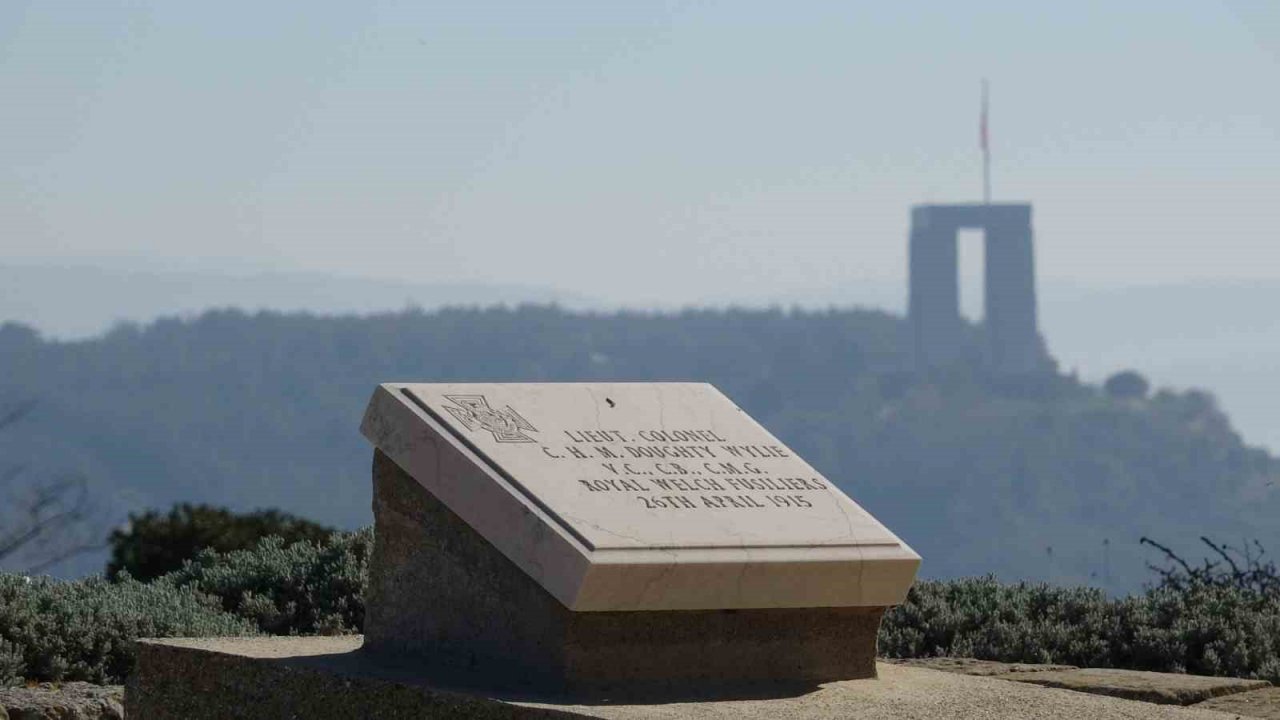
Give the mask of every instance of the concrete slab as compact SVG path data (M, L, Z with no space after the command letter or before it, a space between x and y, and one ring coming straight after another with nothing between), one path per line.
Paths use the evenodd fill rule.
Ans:
M1089 668L1083 669L1005 675L1002 679L1088 693L1163 704L1188 705L1217 697L1266 687L1270 685L1265 681L1114 669Z
M557 690L622 687L632 691L734 685L781 681L810 683L874 677L877 633L883 611L877 608L839 607L607 612L573 612L563 605L387 457L376 450L373 472L376 533L366 593L365 652L430 666L465 669L490 687Z
M892 659L885 662L912 667L923 668L972 676L997 677L1013 673L1075 670L1077 666L1048 664L1010 663L966 658L936 657L934 658Z
M852 607L886 607L903 602L921 561L911 548L715 388L705 383L384 383L375 390L360 428L367 439L568 609L583 612Z
M1280 688L1270 687L1210 699L1192 706L1198 709L1212 710L1234 714L1250 718L1262 718L1266 720L1280 720Z
M991 720L1053 718L1225 720L1234 716L1206 710L1145 703L886 663L879 665L880 679L843 681L809 686L757 686L749 697L654 697L644 700L600 697L534 697L496 694L453 686L447 680L427 679L410 667L375 666L360 650L360 637L147 640L138 644L139 665L126 690L126 709L130 717L145 717L149 720L235 718L308 718L316 720L343 718L595 718L607 720L675 719L686 720L788 720L797 718L900 719L946 718Z

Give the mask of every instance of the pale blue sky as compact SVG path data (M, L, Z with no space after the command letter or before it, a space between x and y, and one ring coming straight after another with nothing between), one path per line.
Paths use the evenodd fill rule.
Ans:
M1035 202L1040 275L1044 284L1145 284L1193 280L1280 279L1280 4L1274 0L1075 2L392 2L314 3L5 0L0 8L0 264L76 263L152 269L315 271L410 280L538 284L614 302L641 304L807 297L815 291L901 283L908 207L912 202L973 200L981 189L977 126L979 79L991 79L995 196Z

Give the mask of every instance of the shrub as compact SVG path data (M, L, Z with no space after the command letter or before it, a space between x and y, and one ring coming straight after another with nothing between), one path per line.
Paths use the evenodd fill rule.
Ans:
M957 656L1011 662L1061 663L1095 667L1110 667L1265 679L1280 683L1280 597L1229 585L1162 586L1149 589L1141 595L1112 600L1096 589L1054 587L1043 584L1002 584L988 577L946 581L920 581L910 592L905 604L887 613L880 634L880 652L887 657Z
M305 540L318 542L333 534L335 530L301 518L274 510L237 514L227 509L204 505L180 504L164 514L154 510L130 515L128 525L110 534L111 558L107 567L107 576L114 578L124 571L137 580L150 580L181 568L183 563L205 549L226 552L254 548L264 537L275 536L283 538L286 544Z
M126 577L114 584L100 578L69 582L0 573L0 675L11 681L20 678L42 681L81 680L98 683L121 682L132 667L134 659L132 641L144 637L167 637L257 634L252 624L222 611L215 600L190 589L168 584L144 584Z
M188 586L218 598L225 610L252 621L264 632L274 634L332 634L361 631L364 617L364 593L367 582L367 563L372 550L373 533L370 528L358 532L335 534L320 542L301 542L290 544L278 537L266 538L254 549L219 554L211 550L203 551L181 569L165 576L159 581L181 587Z
M1150 390L1150 384L1144 376L1134 370L1126 370L1111 375L1104 383L1103 388L1108 396L1119 399L1141 399L1146 397Z
M6 640L0 639L0 687L4 687L21 684L23 680L23 676L25 667L21 650Z
M1162 587L1151 589L1143 596L1128 598L1120 603L1123 633L1117 638L1114 661L1115 666L1171 672L1266 679L1274 683L1280 682L1280 597L1265 595L1252 590L1220 586L1197 586L1181 589Z
M1063 588L1031 583L1005 584L988 577L943 581L920 581L911 589L905 604L887 613L880 634L880 652L889 657L950 656L1032 663L1062 663L1105 666L1109 654L1105 639L1113 624L1109 604L1101 590L1086 588Z

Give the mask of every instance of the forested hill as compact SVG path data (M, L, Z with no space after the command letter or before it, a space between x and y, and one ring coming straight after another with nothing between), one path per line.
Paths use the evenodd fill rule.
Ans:
M1148 577L1143 535L1190 552L1201 534L1233 542L1252 537L1280 549L1280 461L1243 443L1207 393L1116 396L1057 374L1015 384L994 385L966 364L924 379L905 372L909 333L902 318L873 311L784 312L759 310L691 311L675 314L573 314L549 306L512 309L417 311L362 317L216 311L189 320L165 319L145 327L123 326L96 340L68 343L45 342L29 327L0 326L0 407L35 399L35 411L0 435L0 467L25 466L27 475L81 472L93 481L95 496L117 511L193 499L239 508L275 507L351 528L370 521L369 448L356 429L374 384L384 381L702 380L714 383L915 547L925 558L924 573L932 578L985 573L1134 589ZM71 569L98 570L98 556ZM978 333L973 331L970 351L977 357Z

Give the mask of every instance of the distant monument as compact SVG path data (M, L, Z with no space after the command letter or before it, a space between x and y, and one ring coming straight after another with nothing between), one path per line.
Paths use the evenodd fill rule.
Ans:
M1025 203L991 203L991 158L989 138L988 83L982 80L979 141L983 162L983 203L966 204L926 204L912 207L909 253L909 315L913 332L914 365L919 372L953 364L965 356L964 323L960 314L958 270L958 231L962 229L982 229L985 235L984 304L983 330L986 336L982 360L988 373L998 376L1028 375L1051 369L1053 365L1038 330L1031 204Z
M1038 329L1030 203L983 204L919 205L912 208L909 256L909 313L914 335L915 366L922 370L948 365L963 355L963 325L959 305L957 232L964 227L985 230L984 313L983 325L986 336L984 366L995 375L1031 374L1046 369L1050 362Z

